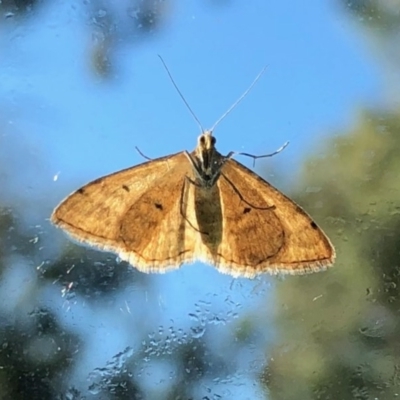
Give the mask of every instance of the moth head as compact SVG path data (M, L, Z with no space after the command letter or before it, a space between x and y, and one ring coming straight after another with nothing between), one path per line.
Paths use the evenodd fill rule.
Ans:
M197 175L200 184L206 186L211 187L215 182L218 179L221 167L221 156L215 148L216 138L212 134L212 130L205 131L198 137L198 144L196 148L189 158L189 159L193 166Z
M212 131L205 131L199 136L198 141L198 148L200 152L209 151L215 148L216 140L216 138L212 135Z

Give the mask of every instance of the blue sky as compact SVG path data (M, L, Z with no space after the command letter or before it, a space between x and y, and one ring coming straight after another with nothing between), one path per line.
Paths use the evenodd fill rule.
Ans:
M289 5L283 2L269 3L262 0L223 7L202 6L202 2L175 2L162 31L138 46L121 45L115 59L117 76L110 82L103 83L91 75L88 51L91 47L90 27L85 18L82 4L56 2L23 27L14 30L11 22L8 27L9 43L3 50L8 61L3 69L6 96L12 92L17 98L19 119L15 122L49 152L47 161L68 180L79 174L82 183L98 175L141 162L142 158L133 150L136 145L153 158L195 146L198 128L175 91L156 54L163 56L180 88L205 127L210 127L247 87L264 65L269 65L266 73L251 93L215 131L221 153L234 150L258 153L272 151L289 139L292 145L273 162L281 162L289 168L292 157L297 162L300 155L322 134L349 123L358 104L378 98L379 77L367 50L367 46L353 31L347 18L327 2L294 2Z
M125 43L118 47L115 57L115 75L107 82L93 76L90 66L93 20L89 20L83 1L55 2L44 6L23 25L9 17L0 28L0 45L3 61L0 65L3 133L11 143L25 142L30 156L20 162L21 167L7 183L13 194L9 197L21 210L48 229L46 219L55 205L71 191L90 180L144 161L135 150L135 145L152 158L195 147L199 129L173 87L157 55L162 55L182 92L204 126L209 128L244 91L263 67L268 64L266 73L248 96L217 128L218 149L224 154L232 150L261 154L272 152L288 140L292 143L282 154L257 165L273 165L289 176L295 176L305 155L321 151L318 146L331 132L350 125L361 105L379 103L382 95L379 67L369 51L368 44L334 2L270 2L256 0L249 2L226 2L227 6L211 7L210 2L194 1L174 2L161 29L148 39L135 45ZM212 298L214 308L223 312L226 296L242 304L241 313L254 312L270 291L266 277L256 281L233 280L206 266L196 264L168 274L154 277L156 292L151 294L135 294L137 302L146 298L146 305L157 308L165 321L173 319L178 326L188 330L193 321L187 316L198 299ZM68 315L60 312L68 326L78 321L90 321L89 325L79 324L81 335L92 335L80 368L75 375L82 376L96 366L101 366L111 357L132 343L126 327L127 312L115 317L115 309L95 310L75 305ZM41 299L62 311L64 305L57 288L51 288ZM114 298L121 310L134 302L129 291ZM20 286L26 273L9 276L15 287ZM44 250L55 258L58 250L47 243ZM127 22L125 12L121 9L121 25ZM64 238L61 232L53 230L59 241ZM229 336L229 323L224 334Z

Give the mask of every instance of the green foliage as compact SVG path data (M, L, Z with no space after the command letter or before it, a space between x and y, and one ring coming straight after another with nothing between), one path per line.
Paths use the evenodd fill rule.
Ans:
M399 344L400 330L399 306L400 246L400 112L387 113L376 111L368 111L361 114L355 127L348 132L328 140L322 156L311 158L305 165L301 187L313 189L305 192L298 199L326 230L336 246L338 257L335 267L327 272L310 276L290 278L279 284L277 298L277 307L280 335L264 377L273 399L388 399L395 398L400 382L398 371L400 364Z
M366 27L375 29L375 33L379 32L381 34L393 34L393 31L398 31L400 23L400 15L398 12L399 5L397 1L387 1L365 0L339 0L344 9L358 21L362 23Z

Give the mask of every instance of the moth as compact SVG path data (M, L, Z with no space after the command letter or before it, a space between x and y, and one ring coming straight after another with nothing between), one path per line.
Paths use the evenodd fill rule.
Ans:
M194 152L185 151L148 161L136 166L96 179L74 192L58 205L51 216L51 221L76 240L116 254L142 272L165 272L197 260L213 265L220 271L236 277L253 277L259 273L282 274L303 274L323 270L334 263L335 251L330 241L323 231L301 207L252 171L232 158L234 153L223 156L216 150L216 139L212 130L202 130ZM214 126L244 97L260 76Z

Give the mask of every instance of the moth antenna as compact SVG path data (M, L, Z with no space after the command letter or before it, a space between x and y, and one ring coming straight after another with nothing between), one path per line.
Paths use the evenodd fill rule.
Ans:
M214 124L210 130L212 132L213 132L217 125L235 108L247 95L252 89L264 73L267 67L267 64L259 73L251 84L245 91L231 106Z
M273 156L281 152L289 145L289 140L282 145L282 146L272 153L263 155L254 155L249 153L239 152L235 154L246 156L252 158L253 158L253 168L255 165L255 161L260 158L272 157Z
M199 126L201 130L202 134L205 131L201 123L188 103L178 87L173 78L165 62L161 56L162 55L158 55L173 85L181 98L191 114Z

